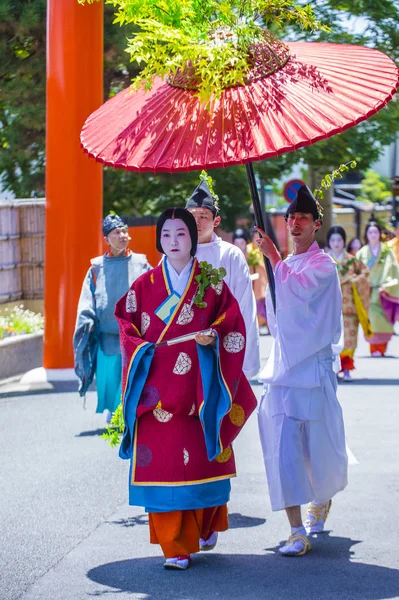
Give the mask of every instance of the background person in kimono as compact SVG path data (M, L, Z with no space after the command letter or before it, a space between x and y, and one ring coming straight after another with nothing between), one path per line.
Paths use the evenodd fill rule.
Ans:
M274 342L270 356L261 376L264 386L258 418L272 511L285 509L291 526L291 533L286 544L278 550L284 556L300 556L312 549L307 534L319 532L323 530L333 496L347 485L347 459L342 411L336 395L337 379L333 369L334 348L341 336L341 291L335 263L314 241L315 234L322 224L319 207L307 185L302 187L286 212L287 227L293 243L293 253L283 262L271 239L261 230L257 243L261 251L269 258L275 273L276 295L276 314L274 314L269 291L267 297L268 323ZM304 524L301 515L301 504L309 503Z
M248 379L254 379L260 369L259 334L256 316L256 304L253 292L249 269L243 253L238 247L223 240L215 234L214 229L220 225L221 219L217 205L217 197L209 187L207 181L203 180L196 188L186 204L186 208L191 212L196 221L198 232L198 243L196 255L199 262L205 261L211 264L216 268L223 267L226 271L225 281L239 305L245 323L247 338L252 341L246 346L243 370Z
M341 226L332 226L327 234L328 252L337 265L342 294L342 307L344 326L344 348L340 355L343 381L353 381L350 372L355 369L354 360L354 354L357 346L359 321L367 335L371 335L371 328L368 317L370 298L369 272L366 266L354 256L345 251L346 233Z
M257 246L252 241L249 243L249 237L245 230L238 228L233 233L233 244L240 248L243 252L249 268L251 281L256 303L257 316L260 333L262 333L262 326L268 332L267 327L265 297L266 297L267 279L266 271L262 254ZM252 236L259 237L256 231L253 227L251 230Z
M131 461L129 480L129 501L131 505L143 506L149 514L150 543L160 544L166 560L164 566L169 569L186 569L190 563L190 555L200 550L211 550L217 543L217 532L228 529L227 506L230 493L230 478L235 476L235 461L231 444L256 406L256 399L242 370L245 346L245 326L237 302L223 281L223 273L211 272L194 258L197 241L197 230L194 218L186 209L174 208L163 212L157 223L157 249L167 255L162 263L135 281L130 290L118 303L115 313L120 326L123 373L123 405L125 430L120 449L120 456ZM197 334L187 341L171 345L165 344L178 337L211 329L211 334Z
M357 252L362 246L362 245L361 241L357 238L352 238L349 242L347 246L347 252L352 255L355 256Z
M134 280L150 268L145 255L134 253L128 249L129 237L127 226L117 214L110 214L103 220L102 227L104 238L110 249L104 255L94 258L84 280L77 311L77 318L73 342L75 371L80 380L79 392L83 397L96 373L97 413L106 412L106 421L109 422L113 413L120 402L121 394L121 374L122 374L118 326L114 313L116 303L127 291Z
M247 261L251 276L258 275L258 278L253 280L253 289L256 301L258 324L260 328L260 332L262 332L262 327L265 333L269 333L267 326L266 303L266 291L268 283L267 274L263 257L255 242L258 237L256 230L253 226L251 229L251 241L247 247Z
M375 222L369 222L366 227L365 234L366 243L358 252L356 256L368 267L370 274L371 295L370 300L369 317L373 333L372 337L366 338L370 345L371 356L380 357L385 355L388 343L392 336L394 323L399 317L399 268L395 257L389 246L381 241L381 227Z
M243 229L240 227L233 231L232 240L233 245L237 246L243 253L246 259L247 251L247 247L249 240L249 236L247 232Z
M395 230L395 237L391 240L388 243L389 248L392 250L399 265L399 219L398 219L394 222Z

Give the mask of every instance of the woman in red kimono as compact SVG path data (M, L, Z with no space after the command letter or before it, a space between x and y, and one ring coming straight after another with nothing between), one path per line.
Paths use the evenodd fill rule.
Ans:
M190 563L190 555L200 550L211 550L216 544L218 532L228 529L227 508L230 492L230 478L235 476L235 461L231 444L256 406L256 399L242 371L245 343L245 328L238 304L223 281L224 272L204 263L199 264L194 257L197 243L197 228L193 217L186 209L174 208L162 212L157 225L157 248L166 255L162 263L136 280L126 295L118 302L115 313L120 327L123 374L122 389L125 430L120 449L120 456L131 461L129 480L129 504L144 506L149 514L150 541L161 545L165 558L164 568L185 569ZM190 336L185 341L175 342L182 336Z

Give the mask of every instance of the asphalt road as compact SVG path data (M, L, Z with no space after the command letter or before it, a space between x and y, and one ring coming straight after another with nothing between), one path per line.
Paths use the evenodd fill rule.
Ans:
M354 383L339 385L339 396L343 406L351 458L349 487L334 499L326 533L314 538L312 553L300 558L282 558L275 551L289 533L284 513L271 513L268 497L255 414L235 444L239 476L233 483L229 531L220 536L218 546L213 552L197 555L191 568L185 572L165 572L159 547L149 545L147 519L143 511L127 505L127 465L100 437L104 419L95 413L94 391L88 394L86 411L70 385L34 393L21 393L16 385L0 388L0 600L86 600L93 597L116 599L199 600L225 599L262 600L312 599L379 600L399 597L399 552L398 519L399 491L399 339L397 335L391 342L389 358L369 358L367 346L362 341L358 349ZM262 355L265 359L270 349L270 337L262 337ZM255 383L254 390L259 398L261 387Z

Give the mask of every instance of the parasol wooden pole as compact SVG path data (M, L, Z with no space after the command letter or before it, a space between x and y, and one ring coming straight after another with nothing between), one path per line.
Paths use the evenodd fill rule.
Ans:
M252 163L247 163L246 168L250 190L254 211L255 221L256 225L265 231L265 226L258 191L256 185L255 176ZM275 284L274 273L270 262L268 258L264 256L264 260L268 279L274 312L276 312L276 305ZM271 238L273 241L274 233L271 223L268 223L268 232L272 233Z

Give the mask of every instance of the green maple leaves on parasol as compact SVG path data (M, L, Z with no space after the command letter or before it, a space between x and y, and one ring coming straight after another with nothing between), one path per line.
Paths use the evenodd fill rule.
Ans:
M203 101L208 102L213 93L217 98L226 87L245 84L247 75L251 68L251 46L264 41L265 27L271 24L275 27L290 23L299 25L306 30L320 30L329 31L329 27L319 24L310 5L301 6L290 0L106 0L107 4L113 5L116 10L114 22L121 25L131 24L135 30L126 48L132 60L143 66L142 72L132 81L135 87L151 88L154 78L158 76L165 78L189 71L192 87ZM90 4L98 0L76 0L82 4Z

